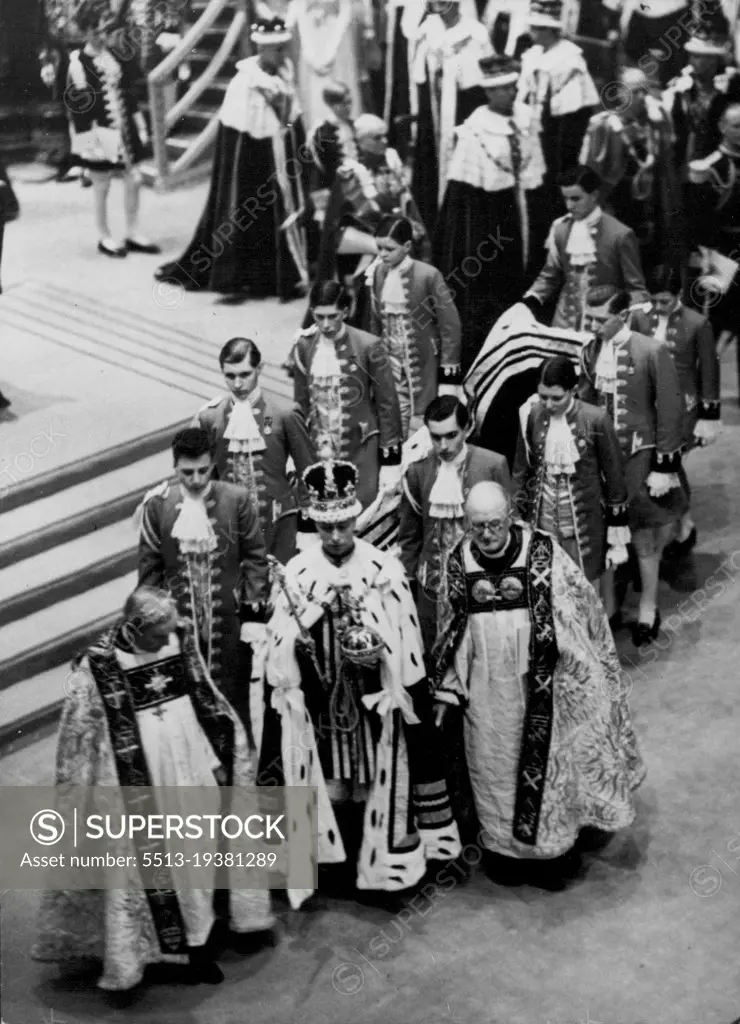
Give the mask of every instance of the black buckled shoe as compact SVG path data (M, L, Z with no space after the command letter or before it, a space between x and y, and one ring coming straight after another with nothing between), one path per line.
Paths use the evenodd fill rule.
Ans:
M161 248L154 243L143 243L130 239L126 239L126 248L128 252L146 254L156 255L161 253Z
M633 627L633 639L634 645L638 648L648 644L657 638L660 628L661 620L660 611L657 609L652 625L640 622L635 623Z
M115 246L111 246L102 241L98 243L98 252L110 258L123 258L127 255L127 251L125 247Z

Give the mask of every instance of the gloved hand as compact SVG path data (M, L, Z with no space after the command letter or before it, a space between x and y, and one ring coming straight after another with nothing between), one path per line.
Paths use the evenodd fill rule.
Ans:
M240 638L242 642L249 644L254 648L266 645L267 640L267 628L264 623L254 622L245 622L241 626Z
M646 482L650 496L654 498L659 498L665 495L672 489L680 486L677 474L669 473L661 473L653 471L649 475Z
M700 419L696 423L693 434L697 446L705 447L710 445L716 441L721 428L720 421Z
M395 466L384 466L380 468L379 475L378 488L379 492L386 490L395 490L399 488L401 483L402 472L401 465Z
M609 526L607 530L607 539L606 568L612 568L626 563L629 557L627 546L631 540L631 532L629 528L625 526Z
M326 609L321 601L313 600L305 603L300 613L300 619L301 623L305 629L309 629L319 621L325 613Z

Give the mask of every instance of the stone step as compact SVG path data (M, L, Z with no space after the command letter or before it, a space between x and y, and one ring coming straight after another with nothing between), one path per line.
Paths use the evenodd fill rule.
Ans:
M54 547L51 556L48 551L20 560L0 571L0 629L8 624L30 616L48 606L60 604L101 584L133 571L136 567L137 537L131 518L125 519L108 526L96 527L93 509L90 524L88 530L80 537Z
M0 694L0 749L4 757L26 743L40 739L44 732L53 730L56 726L70 680L71 668L70 663L56 666L4 689Z
M220 382L220 373L181 358L175 360L157 357L156 350L152 350L152 339L135 340L132 336L126 339L119 336L106 342L106 361L122 368L133 370L139 374L170 385L202 399L209 397ZM20 329L89 356L99 357L103 341L92 325L81 323L72 331L64 318L52 309L44 309L39 311L33 324L29 325L25 318L24 303L10 292L3 296L3 319L11 328Z
M136 572L130 572L60 603L45 607L21 620L0 628L0 691L67 662L83 649L90 639L112 622L120 612L126 598L136 585ZM91 622L91 608L97 617ZM1 718L7 722L7 716L3 714Z
M0 551L0 571L5 566L48 550L56 545L72 541L88 528L88 517L99 527L123 518L128 514L126 510L131 503L137 504L136 497L170 475L172 470L172 456L168 445L153 455L48 494L35 501L5 513L2 518L4 543ZM176 423L167 434L174 433L181 425Z
M135 356L136 362L126 361L126 366L140 368L148 362L165 374L180 373L190 382L186 390L190 390L193 380L210 385L204 393L208 399L223 391L224 381L213 352L198 336L189 334L181 329L157 325L131 311L118 309L112 314L94 300L81 296L75 296L75 313L70 314L66 292L45 282L39 289L40 300L44 305L46 318L56 324L74 322L76 333L84 330L96 337L109 339L111 324L115 323L115 341L105 340L106 352L112 345L117 353ZM269 361L263 344L263 369L261 379L263 387L275 397L292 403L293 387L281 366ZM3 295L3 313L8 307L8 298ZM141 340L144 328L147 333L146 340ZM182 371L174 370L173 366L182 367Z

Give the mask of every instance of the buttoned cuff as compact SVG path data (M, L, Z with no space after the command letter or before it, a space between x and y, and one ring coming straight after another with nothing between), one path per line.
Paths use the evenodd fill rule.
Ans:
M706 420L719 421L721 412L721 404L719 400L700 400L698 410L698 418Z
M379 451L379 466L397 466L401 464L401 448L400 444L386 446L380 446Z
M262 602L245 603L241 604L239 612L240 623L265 623L267 619L267 604Z
M628 526L628 503L624 503L607 505L607 512L606 521L608 527L624 527Z
M653 453L651 467L651 471L661 473L678 473L681 466L681 454L680 449L670 453L662 453L653 448Z
M446 385L457 386L462 383L462 375L461 364L444 364L439 366L437 380L437 385Z

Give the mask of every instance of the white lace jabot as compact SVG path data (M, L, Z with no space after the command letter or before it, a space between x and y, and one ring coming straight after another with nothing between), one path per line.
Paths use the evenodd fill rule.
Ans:
M549 470L556 474L573 475L575 471L575 465L579 459L578 448L565 412L559 416L551 416L545 443L544 459ZM572 407L572 399L569 407Z
M311 368L311 375L317 378L337 378L342 376L341 366L337 357L335 342L320 335L317 344Z
M252 394L247 400L235 401L224 435L229 442L228 450L251 453L265 450L266 444L255 419L252 403Z
M596 386L597 390L604 392L613 392L617 376L617 348L628 340L631 332L628 326L624 325L611 339L602 343L601 350L597 359L595 368Z
M178 517L172 528L172 535L179 543L182 553L202 553L214 551L217 546L217 539L205 507L205 495L196 497L190 495L183 489L183 497Z
M440 461L436 477L430 493L430 516L434 518L449 519L458 519L464 516L464 497L462 488L461 471L467 456L467 445L463 444L461 451L451 462Z
M574 220L569 235L566 245L566 252L569 256L571 264L579 267L588 265L596 261L596 250L593 232L602 215L601 207L596 207L584 220Z
M389 269L382 289L382 302L387 311L393 313L406 311L407 303L402 278L402 271L411 265L411 257L407 255L398 266Z

